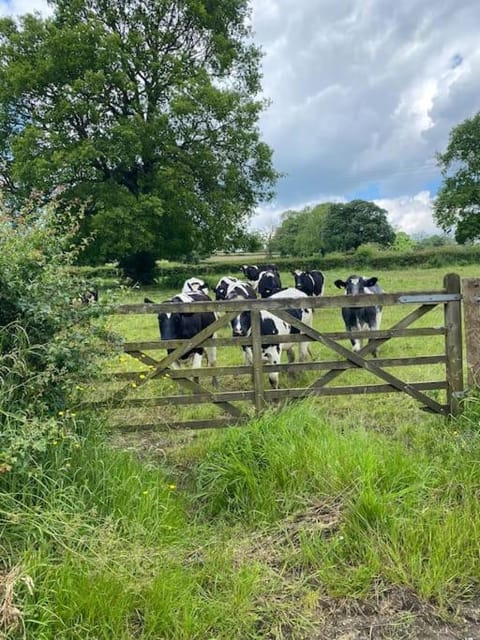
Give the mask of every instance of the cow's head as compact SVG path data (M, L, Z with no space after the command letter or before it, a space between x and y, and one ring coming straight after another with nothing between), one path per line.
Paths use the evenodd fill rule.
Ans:
M306 293L309 295L313 295L314 282L311 276L307 272L299 270L295 270L290 273L294 276L295 288Z
M188 294L196 292L202 292L208 295L208 285L201 279L194 277L186 280L183 285L182 292L184 294Z
M180 314L176 312L160 312L157 317L158 317L159 330L160 334L161 340L173 340L178 338L179 335L180 319L181 321Z
M235 337L244 337L248 335L251 327L251 313L248 311L244 311L237 315L231 320L232 334Z
M340 289L345 289L346 295L358 295L367 293L371 293L370 288L374 287L378 281L377 277L366 278L362 276L352 275L345 281L339 279L334 282L335 286Z
M269 297L275 293L281 290L281 283L278 275L273 271L264 271L259 274L257 290L261 298L265 298Z
M225 277L221 278L214 289L216 300L222 300L226 299L227 292L230 285L241 281L238 278L225 276Z
M256 265L243 265L239 268L242 272L249 280L254 281L258 280L259 275L260 271L259 267Z

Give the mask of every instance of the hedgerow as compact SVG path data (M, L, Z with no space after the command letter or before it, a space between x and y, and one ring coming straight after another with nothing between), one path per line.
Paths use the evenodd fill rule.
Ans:
M41 467L44 454L57 443L74 437L78 420L71 406L80 392L78 380L94 374L99 354L104 350L100 324L91 320L99 317L101 305L84 305L78 300L91 284L79 274L73 274L71 268L81 249L74 244L75 223L64 213L62 218L52 210L43 209L27 215L10 215L0 210L0 479L6 482L17 473L29 473Z
M264 262L274 262L281 271L287 271L297 269L323 269L327 270L338 269L342 272L361 268L390 270L397 268L422 266L431 268L454 265L463 265L480 263L480 246L449 246L406 252L380 251L360 251L349 254L334 253L323 256L314 256L307 258L279 258L263 259ZM227 274L241 276L240 268L245 262L245 258L239 257L238 261L216 262L192 265L157 266L157 278L165 288L182 286L184 279L193 276L218 276Z

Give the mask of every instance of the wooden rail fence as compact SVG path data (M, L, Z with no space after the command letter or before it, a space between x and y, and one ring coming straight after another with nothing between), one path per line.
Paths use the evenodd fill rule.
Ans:
M462 298L460 277L453 273L444 277L444 288L440 290L299 299L265 299L179 303L120 305L115 312L119 314L153 314L176 311L181 312L214 311L219 319L190 340L182 340L125 342L124 352L149 367L144 371L130 371L113 374L123 385L106 399L89 405L101 408L161 407L167 405L184 406L211 403L223 412L224 416L209 419L157 421L146 424L123 425L123 429L174 428L209 428L229 425L251 417L252 412L245 410L245 403L253 404L258 414L271 402L315 396L354 395L401 392L415 399L426 410L445 415L457 415L460 410L460 400L464 391L462 349ZM313 317L320 317L323 309L331 308L371 306L375 304L405 307L406 314L389 328L375 331L335 332L321 331L308 326L287 313L289 308L312 308L318 312ZM262 361L262 337L260 333L260 310L266 310L299 329L300 333L287 336L268 336L268 345L304 341L321 343L335 354L336 359L268 365ZM246 365L172 369L172 364L185 353L198 346L237 347L250 344L253 354L253 365ZM392 339L413 337L444 336L442 353L418 356L366 359L373 351ZM309 371L319 372L319 376L309 386L265 389L264 374L274 371L294 373ZM443 364L443 380L406 381L386 369L427 364ZM149 382L167 375L188 393L141 398L132 397ZM251 312L252 322L251 335L247 337L214 337L215 332L229 324L238 313L247 310ZM231 376L249 376L253 386L247 390L219 390L205 386L205 378ZM377 384L364 384L353 386L330 386L344 370L366 370L379 379ZM443 306L443 325L434 327L414 327L410 326L438 306ZM368 338L367 344L357 352L340 344L339 339ZM427 392L443 390L446 401L441 402ZM159 358L155 353L167 349L174 349L170 354ZM134 390L131 381L135 381Z

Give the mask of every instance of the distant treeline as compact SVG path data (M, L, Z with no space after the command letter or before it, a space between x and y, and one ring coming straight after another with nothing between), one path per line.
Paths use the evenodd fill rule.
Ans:
M480 245L462 246L458 244L408 251L382 251L369 246L362 247L354 253L333 253L322 256L275 258L264 261L274 261L281 271L287 271L295 269L319 269L330 270L337 269L353 271L360 268L389 270L404 267L438 267L479 263L480 270ZM164 287L179 287L187 277L200 276L213 281L214 277L226 274L241 276L240 267L245 261L240 255L237 261L232 261L192 264L156 265L156 281ZM94 267L78 267L86 279L100 280L118 277L119 273L113 264Z

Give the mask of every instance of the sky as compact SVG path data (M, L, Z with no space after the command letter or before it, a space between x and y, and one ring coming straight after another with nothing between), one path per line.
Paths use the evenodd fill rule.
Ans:
M327 201L345 201L357 198L373 200L388 211L390 221L394 228L412 234L429 234L437 232L432 216L432 200L442 182L434 154L445 150L451 128L480 110L480 39L477 34L480 23L480 5L474 0L251 0L254 41L262 48L263 94L270 104L260 119L261 136L272 147L274 166L282 173L274 202L259 207L251 223L253 228L267 230L279 224L281 212ZM34 10L47 11L47 0L0 0L0 14L19 14Z
M386 209L394 228L413 234L438 232L431 216L432 199L441 183L441 175L434 154L445 150L451 128L480 110L480 40L477 33L480 22L480 5L474 0L253 0L252 24L256 41L263 49L263 91L272 103L262 116L261 127L265 140L273 148L275 167L286 175L279 183L275 202L261 208L253 223L256 228L268 228L277 224L280 212L328 200L370 199Z

